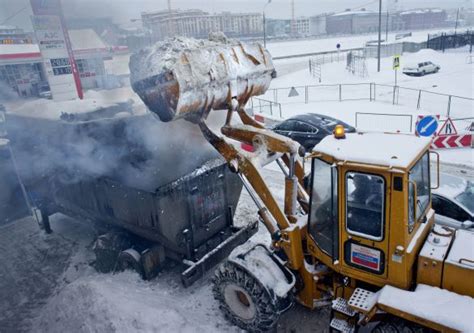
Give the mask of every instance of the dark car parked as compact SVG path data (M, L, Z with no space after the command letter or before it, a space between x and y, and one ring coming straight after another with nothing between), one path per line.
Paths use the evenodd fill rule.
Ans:
M299 143L308 151L312 149L317 144L325 137L333 133L335 126L339 124L344 126L346 132L356 132L355 128L337 119L327 116L313 113L309 113L296 116L288 119L274 126L272 130L279 134L289 137Z

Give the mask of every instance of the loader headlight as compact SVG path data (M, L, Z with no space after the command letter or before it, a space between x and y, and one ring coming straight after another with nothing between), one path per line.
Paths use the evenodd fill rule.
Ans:
M343 126L343 125L338 124L340 125L336 125L333 132L335 138L338 139L344 139L345 137L345 130Z

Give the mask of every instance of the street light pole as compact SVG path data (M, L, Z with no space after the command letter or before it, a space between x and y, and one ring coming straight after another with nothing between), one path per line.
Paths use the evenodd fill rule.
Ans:
M266 21L265 10L268 4L269 5L271 2L271 0L267 0L269 1L264 5L263 10L263 30L264 44L265 49L266 47Z
M266 23L265 10L263 13L263 28L264 42L264 46L266 49Z
M377 60L377 71L380 72L381 66L381 42L382 16L382 0L379 0L379 22L378 37L378 41Z

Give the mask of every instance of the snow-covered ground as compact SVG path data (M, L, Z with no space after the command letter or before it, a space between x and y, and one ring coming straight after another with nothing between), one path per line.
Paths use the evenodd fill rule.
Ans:
M268 42L267 47L273 57L287 56L290 55L312 53L328 51L337 51L337 44L340 44L341 50L355 48L359 48L364 46L367 41L376 41L379 36L375 33L373 34L361 35L341 36L317 39L310 39L291 41ZM433 29L429 30L423 30L412 32L412 36L397 40L394 38L399 32L388 34L388 43L401 42L422 42L427 41L428 34L435 34L441 32L446 32L446 29ZM385 34L381 37L385 40Z
M89 224L72 219L56 213L51 219L53 234L45 236L30 217L0 228L0 249L2 253L0 260L0 294L2 298L0 305L0 331L43 332L200 332L242 332L227 322L212 295L212 270L200 280L187 289L180 284L180 273L184 267L172 264L151 281L142 281L135 273L105 274L97 273L90 265L93 260L92 244L98 232ZM310 311L300 306L295 306L281 318L277 332L305 331L324 332L328 326L329 314L328 308ZM248 195L243 193L236 212L236 224L241 225L257 218L256 208ZM264 171L264 176L277 194L277 198L282 202L283 180L280 174L269 169ZM269 239L268 233L262 225L251 241L268 243Z
M441 66L440 73L420 77L408 76L398 71L397 85L402 87L426 90L434 92L474 98L474 64L467 63L468 50L463 48L464 52L454 52L448 49L445 53L429 49L425 49L415 53L404 53L400 59L401 67L422 61L430 61ZM321 84L334 84L372 82L380 84L394 85L395 74L392 68L393 59L391 57L381 58L381 71L377 73L377 58L366 58L368 76L362 77L350 74L346 69L346 62L344 61L321 65L322 79ZM318 80L312 77L309 72L307 59L303 61L296 59L275 60L275 66L278 73L280 68L293 68L293 72L280 75L272 81L271 88L294 86L313 85L319 84ZM304 68L298 70L298 64L304 64Z
M364 131L414 132L417 117L429 114L440 115L442 120L446 116L449 96L421 92L420 109L417 109L418 89L443 94L450 94L463 97L474 98L474 64L467 63L468 50L466 48L459 50L448 50L444 53L432 50L422 50L416 53L406 53L402 55L401 66L422 61L431 61L442 66L439 73L418 77L407 76L398 71L398 86L416 90L400 89L397 105L392 105L392 85L394 85L394 72L392 68L392 58L381 58L381 72L377 72L376 59L367 59L368 76L364 77L355 76L347 71L345 62L337 62L322 65L322 82L320 83L309 73L307 60L288 59L275 61L277 72L281 74L272 81L271 88L277 89L277 101L281 103L282 117L286 118L299 114L313 112L335 117L355 126ZM439 150L442 162L458 164L474 169L474 150L470 148ZM453 97L451 107L451 118L474 118L474 101ZM474 119L454 121L459 133L465 133ZM376 101L369 102L371 82L376 83ZM266 100L275 101L275 92L271 90L261 97ZM294 86L299 96L289 97L290 88ZM341 92L343 101L339 102L339 88L336 84L343 84ZM312 86L307 89L309 103L305 104L305 87ZM380 117L376 114L388 114ZM269 112L266 107L263 112Z

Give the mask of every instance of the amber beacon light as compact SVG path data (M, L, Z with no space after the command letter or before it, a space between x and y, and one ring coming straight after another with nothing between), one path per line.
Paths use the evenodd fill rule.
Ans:
M343 125L338 124L340 125L336 125L333 132L336 139L344 139L345 137L345 130L343 126Z

